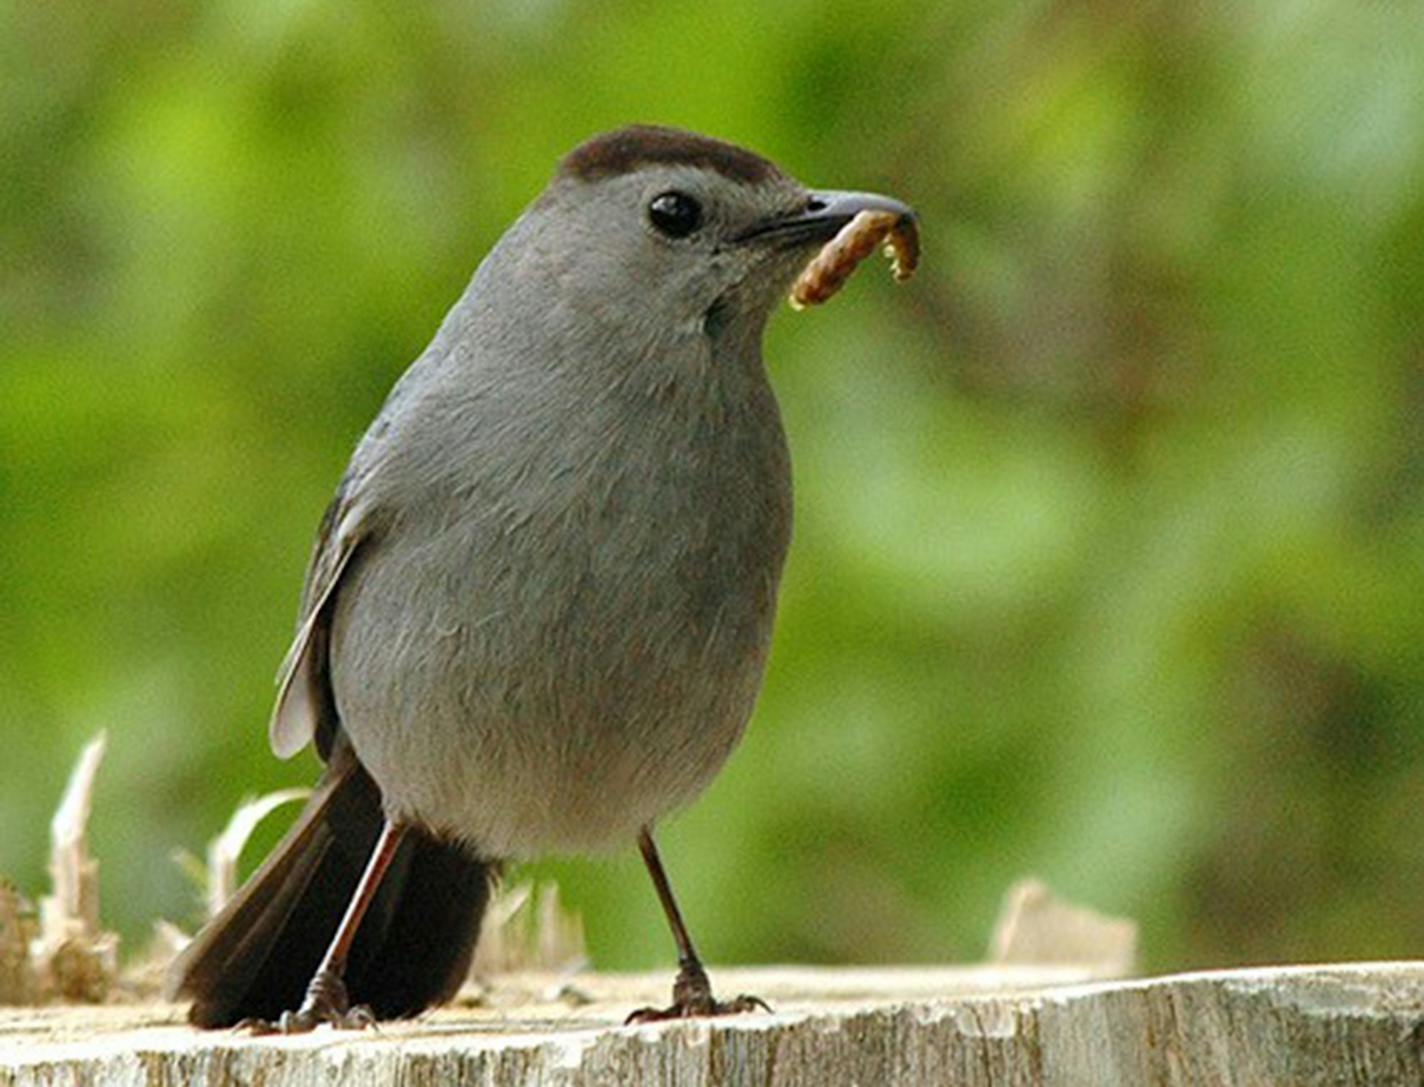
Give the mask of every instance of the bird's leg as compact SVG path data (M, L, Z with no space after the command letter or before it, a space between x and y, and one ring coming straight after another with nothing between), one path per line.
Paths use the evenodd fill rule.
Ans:
M696 952L676 902L649 828L644 827L639 836L639 847L676 942L679 959L679 971L673 986L673 1004L666 1008L645 1007L632 1012L625 1022L630 1025L671 1019L731 1014L758 1010L771 1011L770 1007L758 997L742 995L724 1003L714 998L708 977Z
M301 1006L295 1011L285 1011L275 1022L256 1018L243 1020L234 1029L258 1034L296 1034L310 1031L323 1022L339 1029L362 1029L374 1024L375 1018L370 1009L364 1005L352 1007L343 977L349 953L361 921L375 895L404 835L404 827L387 820L384 825L371 856L332 939L309 984Z

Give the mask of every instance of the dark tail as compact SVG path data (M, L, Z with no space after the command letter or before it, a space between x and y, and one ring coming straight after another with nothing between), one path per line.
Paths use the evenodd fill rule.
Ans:
M228 905L203 928L170 968L167 987L171 999L191 998L190 1022L203 1027L225 1027L251 1016L270 1020L297 1007L347 905L383 824L379 789L345 743L338 743L325 772L293 827ZM452 997L467 974L496 867L414 828L407 832L357 933L344 978L353 1004L367 1004L379 1019L407 1017Z

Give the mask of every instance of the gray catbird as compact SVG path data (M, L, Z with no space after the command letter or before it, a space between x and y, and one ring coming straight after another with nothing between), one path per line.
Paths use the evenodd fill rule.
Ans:
M673 899L649 830L659 816L692 800L711 780L741 736L761 683L792 512L787 448L760 349L767 317L809 257L862 209L914 215L904 204L873 194L810 191L761 156L715 139L664 127L635 126L594 137L567 154L550 184L496 243L426 349L398 382L357 449L322 522L305 580L297 637L283 666L270 743L285 758L312 742L327 766L298 820L253 877L181 955L170 973L170 994L192 998L191 1021L207 1027L245 1021L289 1031L409 1015L450 997L467 972L492 876L502 860L638 842L676 938L680 961L672 1008L634 1013L640 1019L751 1009L756 998L716 1001Z

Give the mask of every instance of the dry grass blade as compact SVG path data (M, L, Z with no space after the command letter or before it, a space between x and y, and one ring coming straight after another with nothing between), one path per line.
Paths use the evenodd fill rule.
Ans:
M37 934L37 925L32 906L24 900L16 889L0 879L0 1005L28 1005L37 1001L39 994L39 983L31 958L31 946Z
M51 861L52 893L40 901L40 928L34 958L44 994L71 1001L100 1002L107 996L117 976L117 936L99 929L99 865L87 852L87 830L96 778L106 746L106 735L102 732L83 749L51 824Z
M1067 964L1091 967L1112 976L1128 976L1134 972L1136 963L1137 925L1131 920L1106 916L1095 910L1059 899L1039 880L1031 878L1019 881L1007 891L991 938L988 962L1040 966Z
M581 965L587 960L581 916L561 906L556 883L548 882L536 888L529 881L498 890L486 912L471 973L482 977L525 970L567 970Z
M215 916L238 889L238 863L243 849L258 825L274 811L285 804L306 799L311 790L304 788L288 788L246 800L236 809L221 833L212 840L207 851L207 908L209 916Z

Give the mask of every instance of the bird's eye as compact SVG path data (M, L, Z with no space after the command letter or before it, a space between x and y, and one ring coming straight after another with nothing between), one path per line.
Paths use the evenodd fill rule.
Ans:
M649 204L648 212L650 220L659 231L671 237L680 238L688 236L699 228L703 220L702 208L697 200L681 192L671 191L658 194Z

